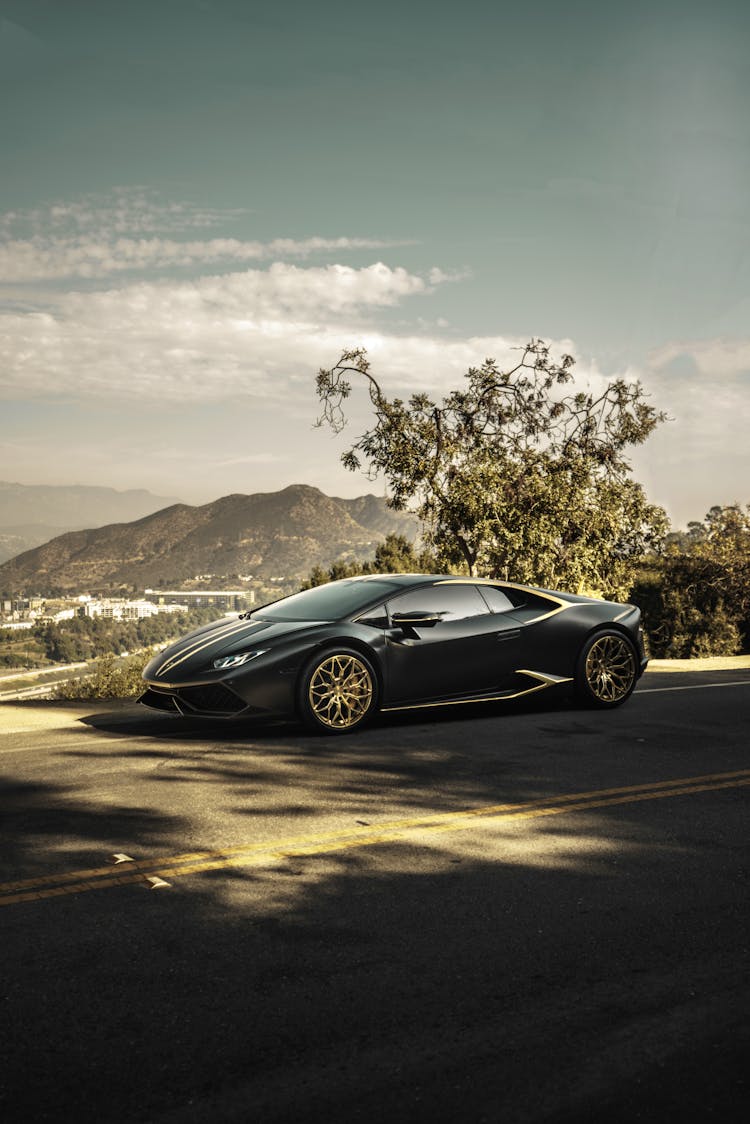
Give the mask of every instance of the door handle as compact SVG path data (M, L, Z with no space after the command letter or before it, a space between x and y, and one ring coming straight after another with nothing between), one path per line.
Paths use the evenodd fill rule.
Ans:
M516 639L520 636L520 629L513 630L508 630L498 633L496 638L498 642L501 642L509 640Z

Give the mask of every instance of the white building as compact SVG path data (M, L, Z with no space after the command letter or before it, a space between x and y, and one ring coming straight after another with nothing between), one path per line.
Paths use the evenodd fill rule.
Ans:
M80 612L87 617L102 617L110 619L130 620L147 618L157 614L161 611L186 611L186 606L160 606L150 601L142 600L129 601L104 599L105 600L91 600L82 605Z
M186 604L192 607L210 606L231 611L244 609L247 604L252 604L255 599L255 590L211 590L203 589L187 591L183 590L164 590L147 588L144 593L160 606L165 606L179 602L183 603L180 607L184 610Z

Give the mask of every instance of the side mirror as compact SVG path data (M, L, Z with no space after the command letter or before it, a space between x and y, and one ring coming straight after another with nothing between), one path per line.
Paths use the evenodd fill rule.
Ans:
M424 611L413 611L409 612L392 614L391 621L393 627L411 630L415 628L433 627L441 620L440 615Z

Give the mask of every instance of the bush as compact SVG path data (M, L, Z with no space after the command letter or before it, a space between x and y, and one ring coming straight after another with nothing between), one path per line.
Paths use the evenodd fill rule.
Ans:
M702 580L691 557L678 556L665 559L661 572L653 566L643 570L628 599L640 606L651 652L654 658L684 659L734 655L743 650L743 632L741 614L729 608L720 590Z
M114 656L108 655L97 662L92 673L58 684L52 697L59 700L122 698L134 698L141 694L144 689L141 673L150 656L140 654L117 663Z

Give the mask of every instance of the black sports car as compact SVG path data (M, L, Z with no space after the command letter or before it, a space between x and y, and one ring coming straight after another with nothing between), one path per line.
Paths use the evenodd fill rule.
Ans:
M221 717L299 716L308 727L318 732L343 733L357 728L376 712L515 698L553 687L569 687L585 705L616 707L628 698L647 663L638 607L497 581L446 576L384 574L347 579L309 589L237 617L225 618L196 630L155 656L142 672L148 688L139 700L147 706L188 716Z

